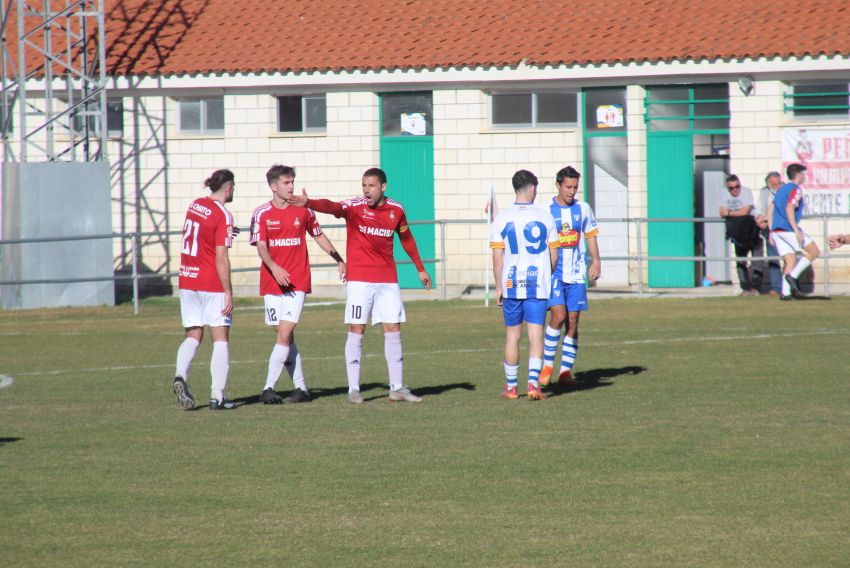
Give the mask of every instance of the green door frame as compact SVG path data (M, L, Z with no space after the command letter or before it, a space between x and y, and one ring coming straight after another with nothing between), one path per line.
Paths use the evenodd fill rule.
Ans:
M694 204L694 169L693 138L697 135L728 134L730 129L699 128L699 121L724 119L729 120L730 114L701 115L696 113L700 104L728 103L728 98L714 99L696 99L693 86L682 87L683 95L687 90L687 99L650 101L651 87L646 89L644 100L647 149L647 208L648 218L693 217L695 213ZM693 223L650 223L647 229L649 256L694 256L695 228ZM696 287L696 264L692 261L651 261L648 270L650 287ZM672 116L652 116L652 105L688 105L688 115ZM687 121L687 128L660 130L651 130L652 123L657 121ZM684 161L686 148L689 153L687 170L673 160ZM690 189L683 193L682 185ZM671 88L665 85L660 88Z
M381 168L387 173L387 196L403 204L407 221L435 221L434 181L434 147L433 136L401 136L387 137L383 136L383 94L379 92L379 147ZM397 261L403 263L398 265L399 284L401 288L422 288L418 273L401 246L397 237L394 241L394 255ZM435 225L431 223L410 225L415 239L422 260L435 259ZM434 261L424 263L433 281L436 277ZM431 115L427 120L434 120Z

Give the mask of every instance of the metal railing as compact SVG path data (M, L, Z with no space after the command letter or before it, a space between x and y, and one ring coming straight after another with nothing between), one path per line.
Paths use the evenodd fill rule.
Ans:
M57 237L0 240L0 246L9 245L107 239L124 239L130 241L130 273L98 277L42 279L0 280L0 286L48 284L63 284L131 280L134 313L139 314L139 281L150 278L170 278L178 276L178 272L174 271L143 274L139 273L139 240L144 237L180 236L183 232L177 230L164 232L118 233ZM646 288L644 274L648 262L655 261L676 261L687 262L720 261L728 262L781 260L781 256L741 257L728 255L722 256L650 256L643 253L645 236L644 226L653 223L724 223L723 218L633 218L598 218L598 222L603 228L606 223L626 223L628 235L630 225L635 224L635 254L617 256L605 255L602 261L625 261L636 265L638 296L642 298ZM440 281L441 299L446 300L448 296L446 240L446 228L450 225L487 225L486 219L441 219L433 220L408 221L410 225L434 225L438 227L439 255L435 258L422 259L423 264L440 265ZM850 215L821 215L805 217L808 224L816 220L822 223L822 236L824 247L819 258L822 262L824 294L830 296L830 259L850 258L850 254L831 253L826 246L830 219L850 219ZM237 273L259 272L260 266L245 268L235 268L230 272ZM310 268L335 268L337 263L312 263ZM345 224L326 224L323 229L345 229ZM398 265L411 265L411 260L397 260Z

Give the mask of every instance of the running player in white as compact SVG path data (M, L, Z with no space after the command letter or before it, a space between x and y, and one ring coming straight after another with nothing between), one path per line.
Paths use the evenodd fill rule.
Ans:
M421 260L403 208L400 203L385 196L387 181L385 172L377 167L365 171L362 178L362 196L339 202L322 199L308 199L306 191L287 200L290 204L333 215L346 220L347 236L347 300L345 320L349 327L345 350L348 383L349 387L348 401L353 404L362 404L364 400L360 392L360 364L365 328L371 314L373 325L383 323L385 343L385 356L388 367L390 388L389 401L421 402L421 398L413 394L403 383L403 362L400 326L406 319L399 286L393 252L393 237L397 233L402 246L418 270L420 282L427 289L431 289L431 279Z
M528 383L527 395L529 400L544 400L545 396L540 389L538 378L543 362L543 331L550 288L551 272L557 260L558 237L551 214L544 209L533 205L537 192L538 180L534 174L526 170L519 170L513 176L512 183L517 199L512 207L500 213L494 221L489 245L493 251L493 266L498 302L502 306L506 333L504 353L504 366L506 382L501 397L508 399L518 399L517 377L519 362L519 345L522 333L522 322L526 321L529 340Z
M588 310L585 277L596 281L601 275L601 263L597 241L598 227L594 214L588 203L576 199L580 177L579 171L568 165L556 174L556 194L549 206L558 234L559 245L557 263L552 274L552 286L548 304L551 315L544 337L544 365L540 375L540 383L545 386L550 383L562 325L567 328L562 343L562 355L558 381L561 386L569 386L573 384L572 370L576 359L579 345L578 338L580 312ZM585 242L592 262L588 270L586 261Z
M288 399L293 403L310 402L310 395L305 380L299 351L294 339L294 331L299 320L307 294L311 293L311 274L305 235L311 235L319 246L337 262L340 279L344 281L346 267L344 261L322 230L312 210L290 206L285 200L293 195L295 168L274 164L265 175L272 193L272 200L256 208L252 216L250 242L255 246L262 261L260 277L260 294L264 297L266 325L275 326L276 342L270 357L266 384L258 399L265 404L278 404L284 401L274 389L284 367L288 371L295 389Z
M803 190L801 186L806 180L806 166L797 163L788 165L786 172L789 181L778 190L774 196L772 222L770 238L784 262L783 271L782 289L780 300L790 300L794 297L803 297L797 279L812 263L821 254L818 247L800 225L802 219L804 207ZM798 252L803 254L797 258Z

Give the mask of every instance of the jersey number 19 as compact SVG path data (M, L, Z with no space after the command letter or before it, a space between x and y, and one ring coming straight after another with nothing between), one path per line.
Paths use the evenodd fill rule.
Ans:
M524 247L530 254L537 254L543 251L547 245L547 233L545 224L539 221L533 221L525 225L523 232L524 239L528 244ZM507 240L509 248L511 254L518 254L518 244L515 226L514 222L508 222L501 233L501 237Z

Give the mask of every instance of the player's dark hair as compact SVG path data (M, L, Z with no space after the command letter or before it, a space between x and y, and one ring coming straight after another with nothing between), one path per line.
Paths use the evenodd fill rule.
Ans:
M530 185L534 186L536 188L538 185L538 178L531 172L527 170L519 170L512 176L512 183L515 193Z
M294 167L277 164L274 164L267 172L266 176L268 185L271 185L276 180L281 177L288 176L294 178L296 177L296 172Z
M205 180L204 185L209 188L211 192L217 192L225 183L234 181L235 179L234 173L227 169L221 169L215 171L210 177Z
M374 167L366 170L362 177L377 177L382 185L387 183L387 178L386 174L383 170L379 168Z
M806 166L798 163L793 163L788 166L786 170L787 178L789 181L793 181L794 177L798 174L807 170Z
M727 175L725 179L725 183L736 182L740 183L739 177L738 176L734 174L729 174L731 175Z
M765 184L767 185L768 184L770 179L773 178L779 178L781 181L781 175L779 172L775 171L771 171L766 175L765 180Z
M576 169L571 166L566 166L557 172L556 177L556 181L559 185L563 182L565 178L580 179L581 175Z

